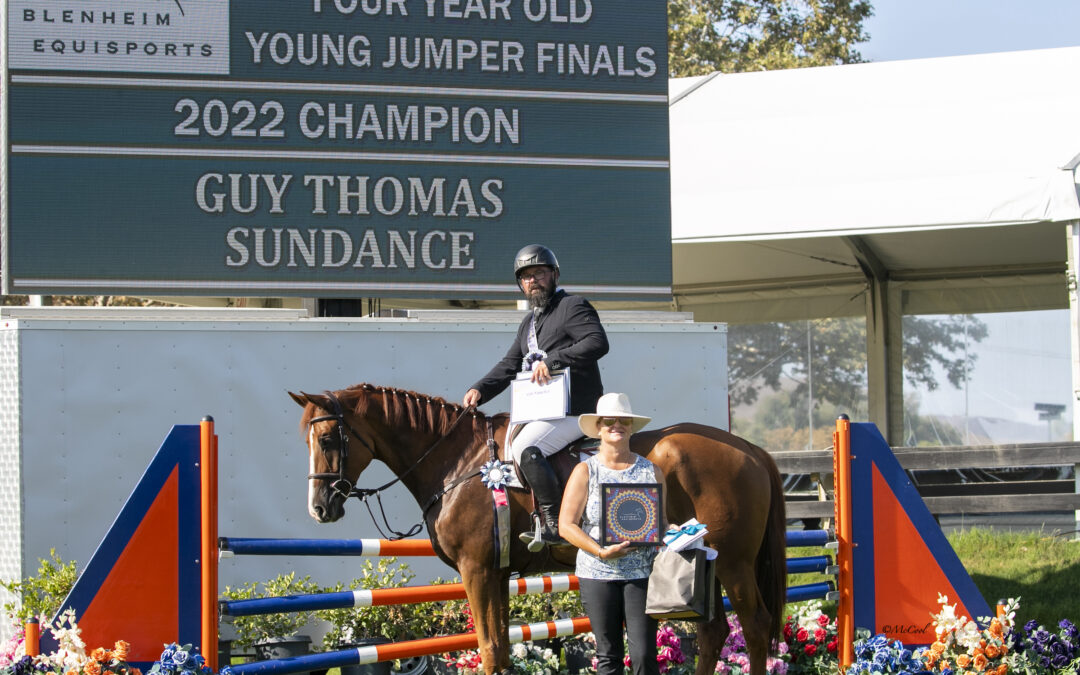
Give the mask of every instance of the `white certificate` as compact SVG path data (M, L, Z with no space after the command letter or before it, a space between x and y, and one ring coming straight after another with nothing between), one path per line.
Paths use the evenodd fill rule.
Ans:
M531 373L523 373L511 383L511 403L510 424L521 424L533 421L565 418L569 407L570 379L567 370L552 375L549 384L543 385L531 382Z

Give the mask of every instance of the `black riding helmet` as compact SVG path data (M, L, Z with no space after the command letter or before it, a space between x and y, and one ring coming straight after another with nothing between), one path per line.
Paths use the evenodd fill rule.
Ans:
M535 244L524 246L517 254L514 263L515 279L523 269L534 266L547 266L553 269L557 281L560 269L559 264L555 255L550 249L544 246ZM521 286L520 279L518 281L519 289Z

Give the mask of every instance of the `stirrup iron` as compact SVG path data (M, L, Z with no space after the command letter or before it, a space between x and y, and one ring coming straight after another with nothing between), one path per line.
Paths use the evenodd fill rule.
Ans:
M533 513L534 529L532 532L523 532L519 534L519 539L523 542L527 544L527 550L533 554L542 550L546 544L542 539L542 522L539 514Z

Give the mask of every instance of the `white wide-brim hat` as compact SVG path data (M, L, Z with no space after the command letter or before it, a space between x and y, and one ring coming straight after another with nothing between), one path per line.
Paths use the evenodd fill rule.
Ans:
M597 402L597 414L583 414L578 418L579 427L586 436L593 438L599 438L599 419L607 417L632 418L631 430L636 433L651 421L650 417L633 414L628 396L622 393L610 393L602 396Z

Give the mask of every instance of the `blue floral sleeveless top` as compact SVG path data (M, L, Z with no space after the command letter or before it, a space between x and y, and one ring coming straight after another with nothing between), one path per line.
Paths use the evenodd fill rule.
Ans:
M600 499L600 484L613 482L626 483L656 483L655 467L650 461L636 454L635 463L626 469L618 470L607 468L596 455L585 460L589 470L588 497L581 524L583 531L599 543L600 537L601 510ZM658 549L654 547L633 547L625 556L610 560L603 560L579 549L576 560L576 575L581 578L605 580L622 580L648 578Z

